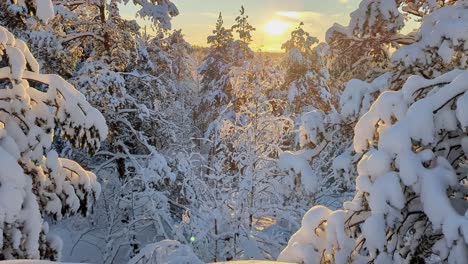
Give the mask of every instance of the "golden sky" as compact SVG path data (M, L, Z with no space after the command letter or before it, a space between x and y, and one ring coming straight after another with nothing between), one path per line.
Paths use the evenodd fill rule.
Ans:
M173 0L180 12L180 16L173 18L173 29L181 29L186 39L193 45L206 46L207 38L214 28L219 12L222 12L226 27L231 27L241 5L245 7L247 15L249 15L250 23L257 29L253 35L254 41L252 45L254 50L261 49L265 51L281 51L281 46L289 37L292 30L301 22L305 22L304 29L320 40L324 40L326 30L336 22L345 25L349 22L349 14L357 8L360 0L246 0L242 1L238 0ZM132 17L136 9L128 5L125 9L125 16Z

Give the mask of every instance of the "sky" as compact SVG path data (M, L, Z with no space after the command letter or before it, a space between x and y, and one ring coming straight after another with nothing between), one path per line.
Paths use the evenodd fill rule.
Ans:
M253 35L254 40L251 47L255 50L272 51L281 51L281 44L288 39L292 30L298 26L301 21L305 24L303 28L312 35L323 41L327 30L334 22L347 25L349 21L349 14L358 7L360 0L171 0L179 9L180 15L172 19L172 29L181 29L187 41L193 45L202 46L207 46L207 38L214 28L219 12L223 14L225 26L229 27L233 24L241 6L244 6L250 22L257 29ZM124 9L124 16L129 17L134 16L135 8L127 5ZM140 25L145 23L139 20Z

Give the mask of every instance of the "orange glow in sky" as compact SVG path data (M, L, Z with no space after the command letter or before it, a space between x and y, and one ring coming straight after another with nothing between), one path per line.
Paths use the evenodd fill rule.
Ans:
M357 8L360 0L286 0L201 0L172 0L179 10L181 14L173 19L173 29L181 29L187 41L193 45L202 46L207 46L207 38L212 32L220 11L223 16L226 28L231 28L242 4L244 6L250 22L257 29L253 34L252 49L257 50L280 52L282 44L290 38L290 32L296 28L300 22L304 22L303 28L322 42L325 38L325 33L335 22L345 25L349 23L349 14ZM126 18L134 17L135 8L130 4L123 8ZM145 22L137 19L140 24L145 24Z
M283 34L284 33L288 30L289 24L289 23L283 21L277 20L272 20L265 24L265 25L263 29L267 34L272 35L274 36Z

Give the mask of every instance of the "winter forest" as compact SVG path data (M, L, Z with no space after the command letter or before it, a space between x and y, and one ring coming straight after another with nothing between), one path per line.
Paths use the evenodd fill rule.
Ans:
M256 14L240 1L236 5L236 17L228 21L222 13L213 18L203 46L190 44L184 31L174 27L173 21L185 13L173 0L1 0L0 5L0 263L69 263L192 264L247 260L265 260L304 264L349 263L451 263L468 264L468 0L358 0L345 25L335 22L321 39L308 31L315 26L300 22L288 31L280 52L269 52L253 47L258 26L252 22ZM267 28L272 34L283 28L278 21ZM133 17L123 12L131 4L136 11ZM322 1L303 0L314 5Z

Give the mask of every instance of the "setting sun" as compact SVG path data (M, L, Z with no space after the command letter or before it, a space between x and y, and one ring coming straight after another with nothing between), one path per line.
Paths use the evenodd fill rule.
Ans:
M264 31L270 35L279 35L285 33L288 29L289 24L286 22L281 21L277 20L272 20L265 24L264 29Z

